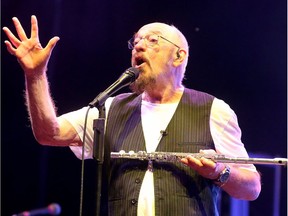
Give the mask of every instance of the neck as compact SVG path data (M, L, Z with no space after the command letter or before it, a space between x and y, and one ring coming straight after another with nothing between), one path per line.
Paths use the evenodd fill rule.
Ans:
M161 89L152 89L144 91L142 99L146 101L152 103L159 103L161 104L178 102L183 94L184 88L183 86L179 86L181 87L170 89L171 88Z

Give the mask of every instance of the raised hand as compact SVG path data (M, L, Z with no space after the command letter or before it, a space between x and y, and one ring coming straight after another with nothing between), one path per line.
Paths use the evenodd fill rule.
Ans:
M9 53L17 57L19 63L27 76L35 76L43 74L47 69L47 65L50 58L51 53L57 42L61 38L57 37L53 37L44 48L41 46L38 34L38 25L36 16L32 15L31 18L31 36L32 37L28 38L19 20L15 17L12 18L16 31L18 35L18 39L7 27L3 27L3 30L6 34L9 40L5 41L6 46Z

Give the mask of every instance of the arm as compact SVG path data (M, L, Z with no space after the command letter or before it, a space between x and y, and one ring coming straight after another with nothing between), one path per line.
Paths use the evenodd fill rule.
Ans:
M238 124L237 118L234 112L227 104L220 100L214 99L211 110L210 123L210 128L216 151L219 154L235 157L248 157L247 152L241 140L241 131ZM216 184L222 187L227 193L235 198L249 200L254 200L258 197L261 190L261 185L260 176L256 169L253 165L243 164L227 164L231 170L230 176L227 183L223 185ZM182 160L183 163L196 170L199 174L208 179L214 180L218 178L219 174L225 169L225 164L221 163L215 163L208 159L202 158L199 160L190 156ZM212 154L216 152L213 150L204 150L199 152Z
M38 26L36 16L31 16L31 37L27 38L26 34L17 18L13 18L14 25L18 35L18 39L7 27L2 28L8 38L5 42L8 52L16 57L22 68L25 74L26 94L26 102L31 122L34 135L37 141L42 144L51 145L67 146L72 144L77 145L81 145L81 142L76 132L72 126L68 121L59 121L57 117L55 107L49 91L49 85L46 74L48 62L53 49L60 37L54 37L50 40L45 48L41 46L38 35Z
M228 164L231 170L231 172L228 180L225 184L221 185L217 183L214 183L218 185L231 196L238 199L251 200L255 200L259 196L261 189L260 176L258 172L242 168L236 165ZM220 174L225 168L225 164L221 163L216 163L211 160L205 158L197 159L189 155L188 157L181 160L182 162L198 172L199 174L205 178L213 180L217 179ZM213 150L206 150L202 152L211 154L216 152Z

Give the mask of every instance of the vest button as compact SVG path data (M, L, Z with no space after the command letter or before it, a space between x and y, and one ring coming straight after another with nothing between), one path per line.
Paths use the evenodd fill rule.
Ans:
M131 202L132 205L134 205L138 202L137 201L136 199L132 199Z
M135 181L135 183L139 184L141 181L138 177Z

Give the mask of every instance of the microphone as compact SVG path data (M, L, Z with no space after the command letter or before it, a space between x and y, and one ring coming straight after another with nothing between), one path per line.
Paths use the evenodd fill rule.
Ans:
M160 130L161 135L163 136L167 136L168 134L168 132L164 130Z
M119 90L124 87L131 84L132 83L138 78L140 71L139 69L132 67L130 67L110 86L103 92L102 92L91 102L89 104L90 107L95 107L102 106L106 99Z
M59 204L55 203L51 203L51 204L44 208L41 208L28 211L25 211L21 213L12 215L13 216L29 216L46 215L59 215L61 212L61 208Z

